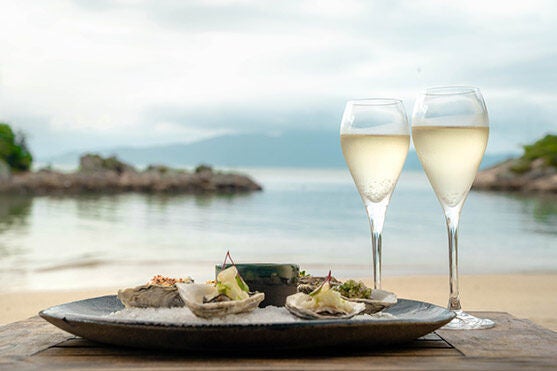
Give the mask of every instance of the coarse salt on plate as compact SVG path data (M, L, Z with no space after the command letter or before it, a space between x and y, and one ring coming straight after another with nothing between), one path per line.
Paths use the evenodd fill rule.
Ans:
M105 315L104 319L116 322L141 322L153 324L170 325L223 325L236 324L245 325L299 322L303 320L294 316L283 307L268 306L264 308L257 308L251 312L231 315L207 319L198 317L193 314L189 308L185 307L163 308L127 308ZM378 320L395 318L393 315L380 312L372 315L366 314L356 316L347 321L367 320L374 319Z

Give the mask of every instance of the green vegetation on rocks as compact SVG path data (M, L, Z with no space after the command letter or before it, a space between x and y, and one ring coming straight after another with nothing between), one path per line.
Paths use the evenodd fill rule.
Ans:
M95 154L84 154L80 159L80 163L79 168L81 172L113 171L119 174L126 172L134 172L135 170L132 166L124 162L120 161L117 157L113 156L105 158L99 155Z
M213 170L211 166L204 164L199 164L195 169L195 173L210 172L214 171Z
M550 166L557 167L557 135L548 134L548 135L532 144L524 146L524 154L520 158L516 160L511 169L514 173L525 173L531 169L532 162L539 159L546 166Z
M6 163L12 171L16 171L17 172L30 170L33 159L31 154L28 149L25 136L21 133L15 133L9 125L5 123L0 123L0 160Z
M479 172L476 177L473 186L476 189L510 191L550 193L557 193L557 135L553 134L549 134L534 143L529 145L524 146L524 153L520 158L508 160Z

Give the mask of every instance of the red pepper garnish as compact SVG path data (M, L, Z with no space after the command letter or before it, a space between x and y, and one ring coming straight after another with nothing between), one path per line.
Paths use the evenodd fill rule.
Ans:
M229 250L228 250L225 256L225 257L221 270L224 270L226 265L227 260L231 260L230 261L233 266L235 266L235 264L231 257Z

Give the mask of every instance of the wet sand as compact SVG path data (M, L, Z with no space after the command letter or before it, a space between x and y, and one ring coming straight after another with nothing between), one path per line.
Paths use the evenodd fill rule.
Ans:
M519 318L525 318L557 332L557 274L533 274L523 275L513 274L511 275L473 275L461 277L461 299L464 310L501 311L508 312ZM32 291L13 293L0 293L0 325L24 319L37 314L43 308L71 301L116 293L117 288L94 288L90 289L61 291ZM396 292L399 297L425 301L444 306L446 305L448 296L448 285L446 276L404 276L402 277L384 277L383 288Z

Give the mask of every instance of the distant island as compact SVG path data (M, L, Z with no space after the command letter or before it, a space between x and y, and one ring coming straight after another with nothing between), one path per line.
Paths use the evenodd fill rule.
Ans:
M95 154L86 154L80 157L78 170L70 173L59 172L47 167L37 171L31 171L33 158L28 148L23 134L14 132L8 124L0 123L0 194L60 195L90 193L110 193L133 192L153 193L228 194L261 191L262 187L246 175L232 172L220 172L207 165L199 165L192 171L180 170L161 165L151 165L141 172L131 165L120 160L116 156L105 157Z
M508 160L489 168L479 172L476 177L473 185L473 189L486 190L517 191L524 192L557 193L557 135L553 135L549 134L532 144L523 146L524 154L519 158Z

